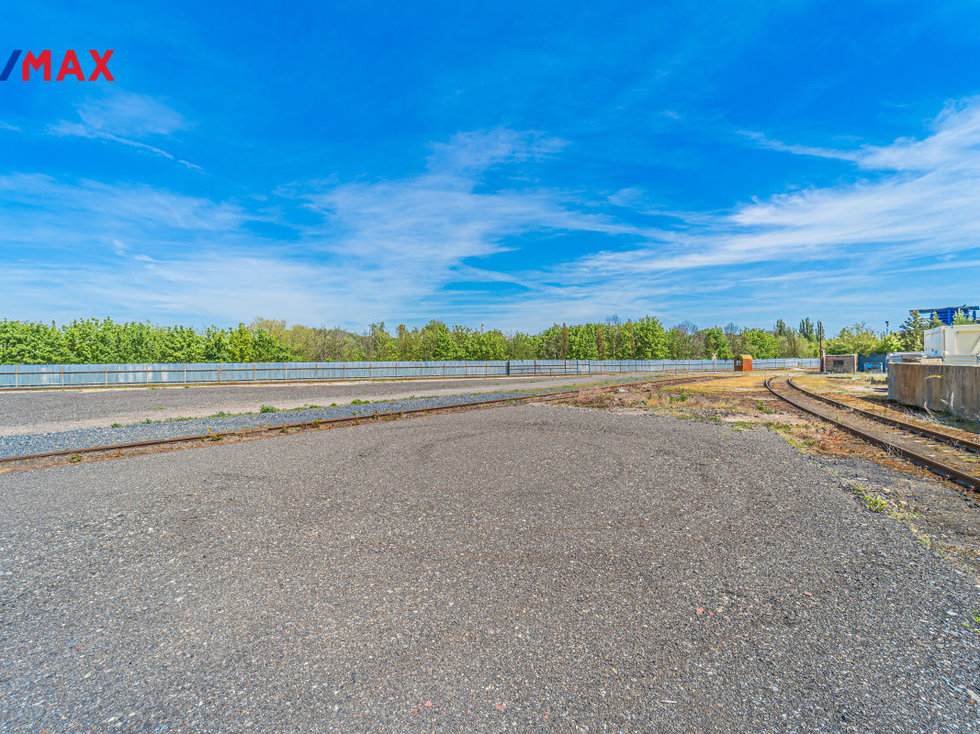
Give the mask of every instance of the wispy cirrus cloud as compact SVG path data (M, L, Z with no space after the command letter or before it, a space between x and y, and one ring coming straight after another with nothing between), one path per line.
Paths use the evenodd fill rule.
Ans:
M199 166L182 159L155 144L145 141L166 138L179 131L187 129L191 126L180 113L161 101L150 96L125 92L114 92L103 97L88 99L76 107L77 120L63 120L50 126L49 133L59 136L69 136L103 140L114 142L167 158L193 169L201 170Z
M610 192L574 192L537 184L537 174L571 144L544 134L503 129L463 133L433 145L424 168L415 174L391 179L292 183L262 202L265 210L147 187L26 175L0 177L0 193L9 204L0 212L0 228L13 246L99 252L116 265L91 258L31 269L11 259L0 278L7 302L16 304L58 285L59 299L114 314L157 314L163 319L228 323L264 313L307 323L359 327L371 321L395 318L423 321L434 316L478 324L484 321L508 328L540 328L556 316L570 320L655 313L670 321L716 319L718 301L737 303L741 318L765 318L789 299L797 309L853 311L867 303L869 290L905 308L925 282L974 282L980 247L980 101L970 100L946 107L925 136L847 150L784 146L786 153L836 158L847 173L842 183L756 199L724 212L673 212L647 197L639 185ZM555 249L537 267L497 267L493 255L532 255L541 234L560 244L563 237L588 236L605 245L601 251L577 258ZM288 240L256 236L255 223L289 227L296 235ZM652 212L675 223L661 229L642 225ZM497 288L507 288L506 297L494 297Z
M638 272L661 272L762 262L817 261L868 257L886 247L889 257L909 257L924 254L956 253L976 249L980 232L980 99L951 104L934 120L931 134L920 140L900 139L887 146L866 146L851 152L780 144L778 149L794 154L838 158L866 174L849 183L821 188L813 188L754 201L707 220L699 217L696 227L682 230L627 252L602 252L577 263L579 271L619 275Z
M439 298L439 289L464 276L465 262L511 250L507 239L533 232L583 232L638 238L648 231L602 214L583 213L572 195L552 188L520 186L482 190L483 176L496 168L511 168L556 155L567 143L538 133L497 130L458 134L449 141L435 145L424 172L402 179L334 184L312 189L306 185L289 187L285 192L300 199L324 217L323 227L308 229L304 241L311 246L343 257L344 265L368 276L374 285L403 294L407 303L419 297ZM489 281L501 279L484 274Z
M42 174L8 174L0 177L0 193L5 204L0 211L0 228L5 244L69 247L84 244L91 247L101 242L108 247L114 238L143 242L152 247L184 238L189 233L205 236L238 231L246 220L253 218L237 205L178 193L146 185L112 184L84 179L69 181Z

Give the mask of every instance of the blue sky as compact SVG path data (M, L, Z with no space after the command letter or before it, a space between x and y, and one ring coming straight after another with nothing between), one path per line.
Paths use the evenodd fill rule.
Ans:
M0 318L60 321L87 316L197 325L247 322L258 316L360 330L371 322L420 324L428 320L539 331L552 323L654 315L672 323L770 325L776 319L821 318L830 329L859 320L896 326L912 308L980 301L980 4L975 2L545 3L215 3L16 4L6 9L0 67L14 48L54 51L55 73L65 49L77 49L84 69L92 70L88 49L115 49L109 67L115 81L21 81L18 68L0 87Z

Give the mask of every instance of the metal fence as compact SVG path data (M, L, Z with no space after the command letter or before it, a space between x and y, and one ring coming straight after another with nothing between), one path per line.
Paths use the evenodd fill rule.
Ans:
M0 388L151 385L172 385L202 383L215 383L385 379L543 375L573 375L615 373L663 373L709 371L733 371L734 360L510 360L503 361L355 362L334 363L316 362L262 363L101 364L75 365L0 365ZM820 365L817 359L754 360L754 369L816 368Z

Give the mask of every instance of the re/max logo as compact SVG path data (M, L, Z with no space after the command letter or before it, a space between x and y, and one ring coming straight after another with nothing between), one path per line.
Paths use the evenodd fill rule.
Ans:
M109 50L100 55L97 50L88 50L95 63L94 69L87 78L75 50L67 50L65 54L55 81L61 81L68 77L73 77L80 81L96 81L100 76L109 81L115 81L107 67L107 63L115 51ZM52 81L52 53L50 49L45 49L38 56L28 50L21 64L21 77L23 81L30 81L32 70L41 74L44 81ZM21 56L23 50L13 50L0 74L0 81L7 81Z

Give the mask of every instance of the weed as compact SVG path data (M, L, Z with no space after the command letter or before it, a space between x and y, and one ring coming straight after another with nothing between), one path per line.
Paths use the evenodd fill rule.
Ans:
M964 627L970 631L980 634L980 611L974 610L971 613L971 621L962 623Z
M862 497L862 501L868 509L874 512L882 512L888 509L889 505L888 501L883 498L879 495L864 494Z
M750 430L756 427L756 424L744 421L736 421L731 424L732 430L737 431Z
M118 423L114 423L109 427L117 428L122 427L122 424Z
M83 460L81 456L77 454L74 454L70 457L69 461L74 464L79 463Z
M273 406L262 404L259 411L261 413L275 413L279 412L279 409Z
M756 400L755 403L755 408L759 411L763 413L769 414L773 414L775 411L766 407L762 400Z
M147 409L153 411L164 410L166 409L165 406L157 406L159 407L154 407Z
M363 400L355 398L356 399L354 399L350 401L350 405L357 405L368 404L371 402L368 400Z
M337 407L337 402L336 404L335 402L330 404L330 407Z

